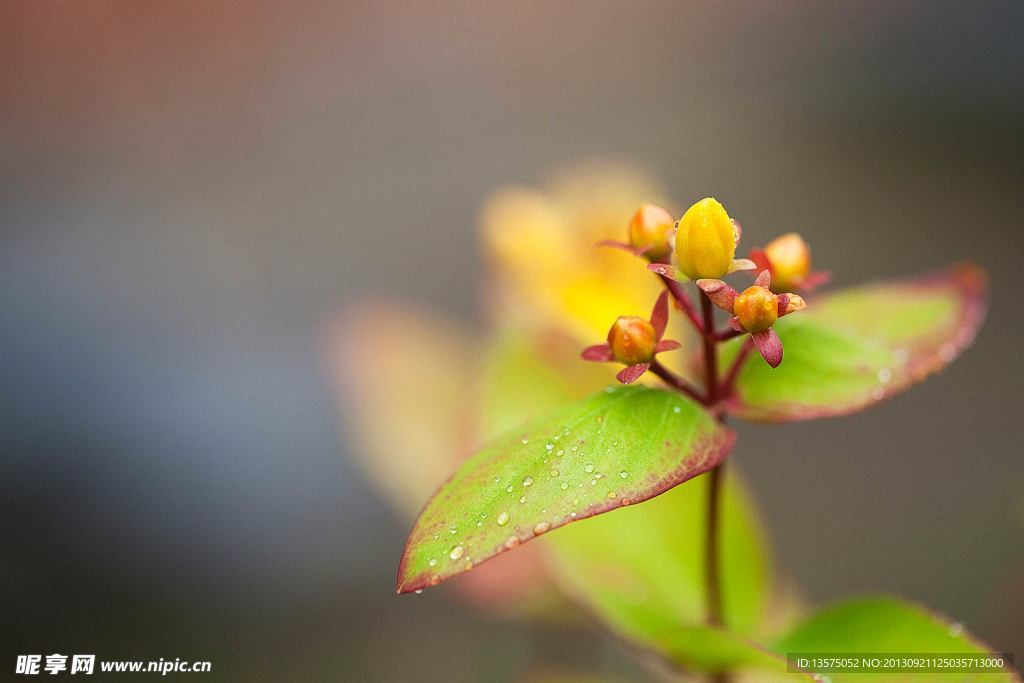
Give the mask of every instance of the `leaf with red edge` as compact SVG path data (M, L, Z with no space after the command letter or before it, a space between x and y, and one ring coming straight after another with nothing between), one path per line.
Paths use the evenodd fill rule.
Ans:
M398 592L405 593L436 584L550 530L631 503L642 502L715 467L727 457L736 438L699 405L675 393L644 387L611 388L496 440L465 462L428 502L410 534L400 565L397 583Z
M767 421L794 421L846 414L861 410L906 389L945 366L971 343L985 315L986 275L974 265L958 265L946 270L907 281L883 283L850 289L811 300L806 310L779 320L775 327L785 349L785 361L775 370L762 363L748 362L737 378L735 395L728 400L728 410L744 418ZM742 339L723 346L723 363L729 363L739 349Z

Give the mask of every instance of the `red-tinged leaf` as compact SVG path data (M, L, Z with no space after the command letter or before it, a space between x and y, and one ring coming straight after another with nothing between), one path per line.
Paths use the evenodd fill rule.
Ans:
M612 388L498 439L465 462L426 505L410 534L399 568L397 588L401 594L434 585L560 526L651 498L720 464L730 452L736 436L697 404L675 393L640 386Z
M985 315L986 276L980 268L972 265L960 265L912 280L875 284L843 291L814 299L805 311L779 320L774 326L786 349L786 362L774 371L758 363L747 362L736 381L736 393L727 404L731 412L746 418L765 421L789 421L841 415L861 410L905 390L946 365L971 343ZM723 346L723 363L728 363L740 347L738 341Z
M607 343L589 346L581 352L581 357L585 360L599 362L610 362L614 357L611 348Z
M668 291L662 291L653 307L650 320L655 331L657 340L661 340L665 332L668 322Z
M688 282L689 278L679 269L672 265L659 263L652 263L647 266L649 270L664 277L677 282Z
M623 384L630 384L638 379L650 368L650 363L642 363L628 366L617 373L616 378Z
M673 340L661 340L657 345L655 349L655 353L659 353L666 352L674 350L681 348L680 342Z
M781 341L775 330L770 328L766 330L752 333L751 336L754 344L763 359L773 368L777 368L781 363L783 359L783 346Z
M789 299L790 295L786 293L778 294L777 311L777 316L784 316L787 312Z
M715 279L701 279L696 282L697 285L717 307L731 314L734 309L734 302L737 295L737 291L723 281Z

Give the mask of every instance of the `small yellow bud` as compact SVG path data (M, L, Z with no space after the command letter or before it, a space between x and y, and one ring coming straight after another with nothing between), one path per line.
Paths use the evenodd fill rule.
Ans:
M807 277L811 269L811 257L810 250L800 235L794 232L783 235L771 241L764 249L764 253L771 265L773 290L781 291L789 291L798 287Z
M651 322L640 317L634 316L621 316L615 322L609 331L607 339L616 361L628 365L648 362L653 359L657 342L656 332Z
M663 207L645 202L634 214L629 224L629 238L631 246L637 249L646 249L643 255L652 260L660 260L671 252L671 236L675 228L675 219L671 213Z
M741 326L749 332L760 332L768 329L776 322L778 315L778 296L765 287L755 285L748 288L736 297L734 304L734 313L738 318Z
M678 266L689 279L709 278L714 279L720 278L730 272L735 254L736 234L732 221L722 204L713 198L705 198L690 207L680 220L676 236L675 253Z

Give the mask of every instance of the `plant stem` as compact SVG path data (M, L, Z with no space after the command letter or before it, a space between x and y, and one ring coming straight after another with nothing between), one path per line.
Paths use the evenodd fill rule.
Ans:
M724 473L724 462L710 471L710 479L708 505L706 561L705 566L707 577L707 622L713 626L723 626L721 588L719 578L720 571L719 562L719 533L720 522L719 518L721 489L721 484Z
M662 275L658 275L661 279L679 307L687 316L698 331L703 334L704 329L692 301L681 284Z
M707 618L709 625L722 626L722 614L719 578L718 538L719 516L719 503L722 473L722 466L718 465L710 473L710 481L706 536L705 567L707 590ZM717 353L712 303L708 296L702 292L701 299L703 318L703 338L706 378L706 405L710 406L716 404L718 396Z
M707 621L710 626L723 626L719 552L720 502L724 463L711 470L709 483L705 554L705 569L707 592ZM703 321L702 327L706 377L706 405L710 407L718 401L718 373L717 350L718 336L715 331L712 301L702 291L701 298ZM728 683L730 677L727 672L715 674L711 677L714 683ZM723 417L719 416L718 420L723 422Z
M684 379L663 366L659 361L655 360L651 363L650 370L656 375L668 384L679 391L689 396L701 404L705 404L705 396L700 393L699 390Z
M728 399L734 391L736 381L740 371L748 358L754 349L753 340L748 338L742 346L721 384L719 395L724 399Z
M712 303L706 294L702 292L701 299L703 318L703 340L705 363L706 404L710 406L717 402L717 353Z

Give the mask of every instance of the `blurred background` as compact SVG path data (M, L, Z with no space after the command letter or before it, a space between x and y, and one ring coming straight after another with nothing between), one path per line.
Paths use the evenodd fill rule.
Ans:
M325 359L325 329L345 322L344 310L382 295L471 322L481 320L477 215L489 191L510 182L540 185L551 172L594 157L631 163L655 176L679 205L712 194L762 239L793 228L802 232L840 285L972 260L989 269L993 289L990 316L973 349L921 388L858 416L779 428L741 426L744 467L772 532L780 566L816 602L859 590L888 590L930 604L1000 649L1024 654L1024 470L1022 463L1020 261L1024 248L1024 5L1018 2L805 3L527 2L154 3L126 2L5 2L0 7L0 581L4 675L11 675L15 653L94 652L102 658L211 659L218 680L517 681L545 668L586 666L629 681L648 675L595 627L567 630L489 618L438 589L417 598L393 595L394 572L408 524L371 486L349 456L354 446Z

